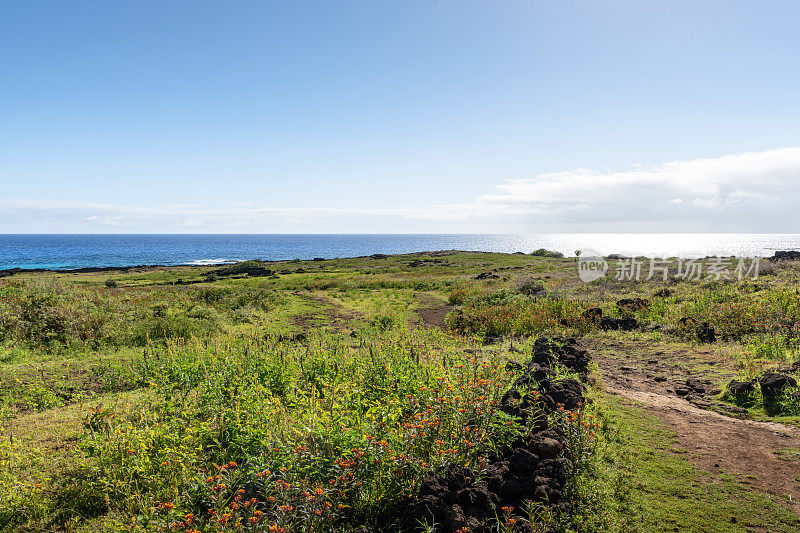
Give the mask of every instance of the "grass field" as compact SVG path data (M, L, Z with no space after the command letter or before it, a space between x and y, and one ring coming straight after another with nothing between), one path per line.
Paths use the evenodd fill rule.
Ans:
M463 531L797 531L800 523L788 504L734 472L708 471L686 454L667 425L644 406L609 392L603 384L608 372L593 362L585 376L557 364L551 369L559 380L586 380L586 404L571 410L539 410L544 422L504 409L504 396L518 377L509 361L527 362L538 337L574 337L589 344L639 343L625 352L646 361L653 346L671 353L709 350L716 366L693 363L692 373L714 377L714 406L731 406L744 418L799 425L800 397L795 386L766 399L757 385L743 396L726 389L728 379L751 380L777 368L789 372L798 356L800 263L763 261L758 279L615 280L612 272L591 284L579 281L575 259L514 254L441 252L318 261L250 262L224 267L178 267L106 273L24 273L0 279L0 531L447 531L445 524L407 519L433 478L455 471L475 473L475 483L520 440L533 436L542 422L560 438L559 457L569 475L557 505L547 496L524 495L525 508L492 507L494 515L478 528L466 521ZM598 307L606 317L637 319L636 331L602 331L585 311ZM647 298L648 305L626 311L615 304L622 298ZM774 451L788 465L798 464L796 450L790 446ZM715 330L715 341L703 342L702 322Z

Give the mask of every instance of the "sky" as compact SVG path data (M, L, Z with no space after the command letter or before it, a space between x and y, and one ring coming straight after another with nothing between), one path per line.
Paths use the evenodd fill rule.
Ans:
M800 40L797 33L798 1L749 0L387 1L102 0L62 2L27 0L0 0L0 233L325 233L800 232Z

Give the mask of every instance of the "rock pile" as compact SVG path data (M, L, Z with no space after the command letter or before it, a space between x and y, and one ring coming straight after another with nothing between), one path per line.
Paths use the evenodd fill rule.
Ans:
M701 406L707 407L710 401L720 393L721 391L713 386L712 381L696 376L690 376L685 381L683 385L675 387L674 391L676 395Z
M600 329L605 330L616 330L629 331L638 327L638 321L634 318L629 317L617 318L603 316L603 312L601 308L590 308L582 313L582 317L590 322L597 324Z
M504 515L503 507L512 507L519 512L523 510L526 500L558 508L563 512L570 512L564 493L567 481L567 461L563 456L563 438L556 428L549 427L547 415L560 406L568 410L578 408L584 401L584 386L580 381L573 379L558 379L552 367L558 363L578 372L584 379L591 357L574 339L540 338L535 342L530 360L525 364L510 362L507 368L519 371L517 379L501 400L501 409L508 414L520 418L531 428L527 434L521 435L506 449L489 459L489 464L479 473L465 467L451 466L443 472L431 475L423 481L419 495L410 507L408 515L409 525L430 524L437 523L440 531L455 531L466 528L475 533L487 533L496 530L496 518ZM531 525L516 515L518 531L531 531Z

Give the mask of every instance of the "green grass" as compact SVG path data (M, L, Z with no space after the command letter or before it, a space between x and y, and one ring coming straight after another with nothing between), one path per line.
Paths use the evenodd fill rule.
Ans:
M258 263L278 274L251 278L235 270L210 282L207 273L220 267L173 267L142 271L77 274L21 274L0 282L0 530L158 531L191 512L198 530L213 531L205 513L212 507L222 514L238 489L282 485L268 519L289 530L328 531L333 521L341 531L381 523L413 496L424 476L447 464L476 465L520 428L504 419L492 402L508 387L510 376L502 371L507 358L523 360L510 346L527 353L538 334L626 340L631 356L651 358L653 349L679 354L701 349L695 338L675 326L683 315L712 323L722 338L712 347L718 363L692 359L691 370L720 382L734 374L749 377L799 357L792 324L800 317L797 270L787 265L772 267L772 274L745 284L676 283L667 299L652 298L665 285L659 281L621 282L610 277L587 285L577 280L575 259L487 253L430 253L383 257ZM686 531L797 530L798 523L782 504L729 476L700 471L689 463L667 428L635 406L597 393L589 413L604 424L588 461L569 485L576 514L558 527L580 531ZM635 296L651 299L652 306L636 313L638 320L663 326L657 333L604 333L579 319L584 309L600 306L608 316L620 316L615 301ZM419 312L452 303L451 332L424 327ZM788 412L767 414L758 403L749 409L755 418L798 424L799 416ZM407 425L418 419L431 420L434 412L438 425L413 428ZM313 502L301 494L319 488L325 497ZM793 462L795 449L778 452ZM501 342L484 344L485 337L498 335ZM497 277L477 280L483 272Z
M610 449L604 460L609 464L603 474L607 485L619 483L616 478L622 476L628 485L627 506L620 511L617 519L618 531L628 530L652 532L675 531L698 531L733 532L755 530L796 532L800 526L800 520L778 499L753 490L734 476L704 471L692 465L678 448L675 436L657 417L648 414L631 402L614 397L597 397L598 408L608 429Z

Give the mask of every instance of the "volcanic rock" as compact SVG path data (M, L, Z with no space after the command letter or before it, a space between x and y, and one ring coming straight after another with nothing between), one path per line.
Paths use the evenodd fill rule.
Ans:
M797 386L797 381L792 377L787 375L774 372L766 372L759 380L762 394L765 400L773 400L779 397L784 389Z

